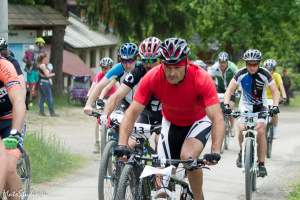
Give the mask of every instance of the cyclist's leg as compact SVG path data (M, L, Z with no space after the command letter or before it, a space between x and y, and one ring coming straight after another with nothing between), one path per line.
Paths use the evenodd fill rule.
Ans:
M191 127L186 139L182 147L181 152L180 158L183 160L186 160L190 158L195 159L197 159L203 150L204 147L210 135L212 126L211 121L206 117L204 117L204 118L194 123L192 127ZM189 170L187 171L188 177L194 197L195 200L202 200L203 197L202 186L203 179L202 178L203 174L201 169L192 169L194 170Z
M6 181L7 162L7 157L5 153L5 148L2 141L1 136L0 138L0 161L1 165L0 170L0 195L3 192L5 183ZM0 133L1 135L1 131L0 129Z
M258 147L257 145L258 151L258 161L263 163L265 160L267 146L265 134L266 125L264 121L259 121L257 124L256 128L257 134L257 139Z
M8 199L11 200L20 200L21 181L19 175L18 177L16 166L17 166L17 162L21 154L20 150L19 149L15 149L9 150L6 149L5 152L7 159L7 164L6 179L5 190L7 190L9 196L10 193L10 195ZM2 134L3 138L8 137L10 133L10 127L7 127L5 130L4 128Z

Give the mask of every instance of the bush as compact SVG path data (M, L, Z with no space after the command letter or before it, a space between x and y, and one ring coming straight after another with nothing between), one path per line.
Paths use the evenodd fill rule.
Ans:
M32 134L27 134L24 141L25 148L30 158L32 173L32 183L39 183L52 180L54 178L59 177L81 166L83 159L81 156L75 155L66 150L65 146L58 139L53 136L49 136L47 137L41 134L34 133Z

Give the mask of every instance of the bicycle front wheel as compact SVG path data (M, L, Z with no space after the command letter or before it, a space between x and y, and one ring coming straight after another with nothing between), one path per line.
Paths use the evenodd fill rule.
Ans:
M117 144L117 142L112 140L113 141L108 142L101 157L99 172L98 183L98 199L101 200L113 200L116 192L118 180L117 173L118 167L116 167L116 163L113 159L113 155L112 154L113 150Z
M117 191L115 200L125 200L123 199L130 200L143 200L143 198L139 192L139 175L135 169L135 167L134 166L130 164L126 164L123 169L120 177Z
M23 148L22 150L22 154L17 163L17 172L21 180L21 190L20 194L21 200L27 200L29 196L30 192L31 182L31 169L29 157L25 150Z
M272 149L272 145L274 133L273 125L270 123L269 125L268 123L267 134L266 132L267 136L267 158L271 158Z
M100 144L100 151L101 157L104 152L104 149L106 145L107 140L106 142L107 136L107 131L106 126L101 124L100 128L99 126L100 130L99 129L101 136L100 141L101 139Z
M254 155L253 140L249 138L246 138L245 145L245 154L244 152L245 160L245 165L244 163L245 169L245 184L246 200L252 200L253 184L255 174L253 169L254 159Z

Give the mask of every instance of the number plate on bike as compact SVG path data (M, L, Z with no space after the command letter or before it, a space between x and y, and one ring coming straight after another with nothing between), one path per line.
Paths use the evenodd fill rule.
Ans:
M241 122L245 124L247 126L253 127L251 126L256 126L256 125L258 118L258 113L254 113L244 112L242 113L241 114L241 119L240 117Z

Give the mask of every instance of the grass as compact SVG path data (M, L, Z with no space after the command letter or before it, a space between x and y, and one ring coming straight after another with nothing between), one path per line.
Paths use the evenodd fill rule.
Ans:
M290 106L295 107L300 107L300 95L296 95L295 97L294 95L294 98L290 100Z
M294 185L293 191L289 193L288 200L300 200L300 184L299 184L295 186Z
M40 183L45 182L61 177L82 166L84 162L84 158L80 156L70 153L66 148L63 143L53 136L46 137L41 134L33 133L26 135L24 142L26 150L30 157L31 166L32 170L32 183Z

